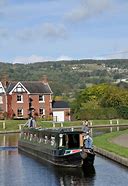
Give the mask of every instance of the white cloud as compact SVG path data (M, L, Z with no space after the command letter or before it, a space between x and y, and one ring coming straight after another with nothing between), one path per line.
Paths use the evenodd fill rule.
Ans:
M63 55L59 57L55 60L57 61L68 60L66 61L71 60L72 60L74 59L68 56Z
M95 16L104 12L104 11L108 11L109 9L112 5L112 1L110 0L81 0L80 3L81 1L80 5L75 8L69 13L66 16L66 18L74 22L79 22L77 21L85 20L91 17L95 17Z
M33 55L27 57L21 56L19 56L15 58L12 60L14 64L17 63L24 63L25 64L37 62L43 62L51 60L49 59L51 58L41 56Z
M72 60L72 58L64 55L59 56L61 57L56 58L48 57L38 56L33 54L33 55L26 57L22 56L18 56L13 59L12 62L13 64L17 63L21 63L25 64L39 62L55 61L66 60Z
M41 26L43 27L39 30L44 34L44 36L48 37L57 38L65 38L66 36L66 27L65 29L64 25L60 24L59 25L55 25L51 23L45 23Z
M45 23L44 23L41 25L36 26L38 27L26 28L19 31L17 31L16 35L18 39L25 41L34 40L39 40L43 38L44 39L65 39L67 36L67 32L65 26L61 24Z

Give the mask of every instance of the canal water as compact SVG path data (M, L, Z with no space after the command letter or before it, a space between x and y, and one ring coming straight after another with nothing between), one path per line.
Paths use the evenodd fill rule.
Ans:
M81 169L70 169L58 168L44 162L40 162L22 153L18 152L18 149L14 147L17 146L18 134L7 134L5 135L0 135L0 147L11 147L13 148L0 148L0 186L124 186L128 185L128 169L105 158L96 155L94 166L90 169L85 169L84 171Z

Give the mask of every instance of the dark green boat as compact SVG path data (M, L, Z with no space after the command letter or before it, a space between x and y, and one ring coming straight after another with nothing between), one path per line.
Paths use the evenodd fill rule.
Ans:
M71 128L62 128L58 129L54 128L50 129L28 128L24 128L21 133L21 137L18 142L18 146L19 150L21 150L32 155L41 160L44 160L58 166L71 167L80 167L83 165L88 164L93 165L95 156L95 154L92 150L88 149L83 149L83 132L81 131L75 130Z

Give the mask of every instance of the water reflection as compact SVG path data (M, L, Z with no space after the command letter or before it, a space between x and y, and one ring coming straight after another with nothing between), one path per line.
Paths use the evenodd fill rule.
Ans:
M61 168L53 167L52 165L51 170L57 175L55 176L59 178L60 184L62 186L81 186L86 184L87 182L89 185L93 185L95 178L95 171L94 167L87 167L87 169L83 168L85 169L80 168L74 169L76 168Z
M0 146L17 146L18 144L18 140L19 134L0 134Z
M48 175L52 175L52 179L56 179L54 181L56 184L56 186L82 186L88 183L89 185L93 185L95 178L96 171L95 170L94 166L89 166L82 168L70 168L60 167L52 165L46 161L40 160L36 158L31 156L32 155L27 155L28 158L29 156L31 160L35 160L35 162L39 163L43 167L45 171L48 171ZM22 155L26 157L26 154L24 152L20 151L19 150L20 155ZM50 186L55 184L52 182L49 183L51 184ZM50 180L47 180L48 184ZM42 174L45 175L43 174L47 174L46 172ZM33 169L32 172L34 171ZM23 166L23 163L22 164Z

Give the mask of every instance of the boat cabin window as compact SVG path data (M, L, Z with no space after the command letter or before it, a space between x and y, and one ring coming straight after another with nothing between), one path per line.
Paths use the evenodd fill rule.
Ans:
M79 146L80 141L79 138L79 134L65 134L64 136L63 134L62 141L60 139L61 142L59 146L64 146L68 148L79 148L80 144Z
M69 134L68 137L68 148L79 148L79 134Z

